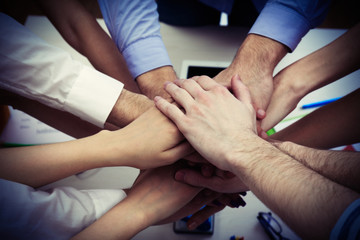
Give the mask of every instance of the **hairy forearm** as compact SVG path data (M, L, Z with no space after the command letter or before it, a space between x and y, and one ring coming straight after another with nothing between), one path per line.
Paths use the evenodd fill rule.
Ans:
M236 174L250 189L253 193L271 209L281 217L288 225L302 237L312 239L323 239L328 238L331 230L340 216L347 206L360 195L318 174L279 150L275 147L261 139L257 138L250 141L243 150L238 151L237 160L235 164L237 170Z
M143 95L134 93L123 89L119 97L106 121L106 122L119 127L124 127L130 123L154 105L152 100Z
M282 44L266 37L261 36L253 34L249 34L239 49L233 61L229 67L235 69L240 72L244 65L250 67L251 71L247 73L254 77L260 74L259 79L263 76L268 74L272 75L274 69L279 62L286 54L288 49Z
M350 188L360 193L360 152L331 151L333 150L321 150L310 148L295 144L291 142L278 142L274 144L277 148L286 153L307 167L315 171L333 181Z
M172 66L166 66L155 69L154 69L141 75L137 77L137 81L140 89L142 93L149 97L151 99L152 99L156 96L161 96L165 98L166 99L170 99L170 96L164 91L164 87L165 82L172 81L174 81L177 77L175 72Z
M275 67L282 58L284 57L288 50L286 46L269 38L253 34L249 34L238 50L236 55L229 67L217 75L214 79L225 87L230 87L230 79L237 74L243 82L250 90L255 110L261 109L266 110L270 100L273 89L273 72Z

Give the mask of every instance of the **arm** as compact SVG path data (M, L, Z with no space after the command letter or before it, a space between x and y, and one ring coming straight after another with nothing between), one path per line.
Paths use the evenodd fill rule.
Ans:
M72 238L75 239L129 239L145 228L156 223L173 214L192 200L202 189L193 187L174 181L173 177L176 166L167 166L165 167L149 170L142 174L128 193L128 197L113 208L101 218L83 231ZM197 207L202 207L199 203Z
M254 107L257 109L262 109L266 110L269 101L273 90L273 71L278 62L287 54L287 49L285 45L271 39L255 34L249 34L243 42L230 66L218 74L214 79L218 82L227 87L231 87L230 79L237 74L247 86L250 90L252 96Z
M266 130L271 128L296 107L297 103L307 94L340 78L358 69L360 61L360 49L358 46L358 40L360 37L360 24L358 24L336 40L324 47L301 59L287 67L277 74L274 79L274 92L271 98L270 104L267 110L267 116L262 122L262 127Z
M284 141L290 141L302 145L315 148L327 149L339 146L356 143L360 141L360 130L357 126L360 120L360 115L357 111L353 111L360 106L360 89L359 89L336 101L318 109L284 129L272 135L271 138L275 140Z
M84 55L97 70L110 76L124 83L126 89L135 92L140 92L130 73L127 68L126 63L123 57L112 40L104 30L100 26L92 15L76 0L54 1L38 0L41 7L65 40L75 49L80 53Z
M261 109L266 110L273 90L273 72L275 67L289 50L293 51L304 35L312 28L318 25L325 17L328 6L330 1L314 1L308 0L304 1L290 0L292 1L274 0L270 0L266 4L249 32L249 34L239 49L234 59L228 68L215 77L216 80L226 86L230 86L230 79L237 73L244 83L249 87L255 109Z
M291 142L274 142L275 146L282 151L289 155L294 159L298 161L305 166L315 171L329 179L340 184L356 191L360 193L360 169L358 168L360 159L360 153L358 152L330 151L332 150L320 150L307 147L295 144Z
M264 140L256 136L255 123L255 114L251 104L250 92L235 76L232 81L234 96L227 90L208 78L201 77L194 80L176 81L180 88L173 84L167 84L166 89L184 109L185 113L175 106L160 98L156 98L156 104L159 109L174 121L194 148L213 164L221 169L234 172L251 191L301 236L305 238L317 239L328 238L332 229L340 216L349 205L360 196L354 191L332 181L306 167Z
M45 191L37 190L22 184L0 179L0 186L1 190L0 197L2 206L2 210L0 218L1 223L0 230L0 237L3 239L21 239L25 238L34 239L55 239L57 238L68 239L72 236L91 224L100 217L107 211L127 196L122 190L106 190L102 189L94 190L78 190L71 187L59 187Z
M116 131L104 131L89 137L77 140L67 142L52 144L26 147L1 149L1 163L0 177L13 181L22 183L34 187L38 187L77 173L87 170L100 167L119 166L129 166L142 169L155 167L170 164L192 152L192 150L187 142L183 142L183 137L174 125L155 108L147 112L123 129Z
M69 54L46 43L23 26L19 24L9 17L5 15L1 14L1 36L0 55L1 59L0 64L2 71L0 87L8 91L30 99L38 101L47 106L70 113L101 128L104 128L104 123L114 125L118 127L124 127L148 109L153 105L152 101L146 97L140 94L133 93L124 89L122 83L80 63L73 60Z
M168 55L160 34L160 25L158 19L157 6L155 0L138 1L130 0L121 1L98 0L103 17L111 35L119 50L123 55L126 61L132 76L136 79L141 92L152 99L156 95L160 94L165 97L166 95L162 87L165 81L171 81L175 79L176 75L173 69Z
M19 24L9 17L1 13L0 32L0 59L1 76L0 87L3 89L40 102L50 107L69 112L82 119L102 128L106 119L111 111L123 88L123 84L101 73L78 62L73 60L69 54L61 50L46 43L23 26Z

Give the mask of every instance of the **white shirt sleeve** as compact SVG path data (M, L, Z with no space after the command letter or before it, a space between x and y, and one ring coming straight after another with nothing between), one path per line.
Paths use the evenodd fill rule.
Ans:
M20 95L40 102L46 105L60 110L67 111L79 117L100 127L103 127L105 122L121 92L123 88L122 83L76 61L71 58L70 54L60 49L48 44L34 34L29 30L5 14L0 13L0 87Z
M61 187L53 189L50 191L38 191L28 186L22 184L0 179L0 202L1 206L0 217L0 239L68 239L88 226L101 216L111 208L126 197L125 191L120 190L82 190L80 191L70 187Z

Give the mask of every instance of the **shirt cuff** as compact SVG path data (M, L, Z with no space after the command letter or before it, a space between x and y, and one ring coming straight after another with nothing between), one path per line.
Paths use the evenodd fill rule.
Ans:
M88 194L88 195L92 200L94 204L95 211L95 215L96 219L98 219L111 209L113 207L120 202L127 196L125 192L123 190L117 189L98 189L94 190L80 190L83 192Z
M343 239L356 240L359 235L360 237L360 199L357 199L348 206L339 219L335 225L335 226L331 232L330 239L330 240Z
M294 50L301 40L304 35L311 29L310 25L306 19L301 15L294 10L281 5L276 4L267 4L261 12L257 19L250 30L249 34L250 33L261 35L270 38L279 42L287 46L292 51Z
M167 66L172 65L164 44L161 37L150 37L145 39L141 39L133 43L123 50L122 54L126 60L129 69L133 77L135 78L144 73L149 71L163 66Z
M103 128L105 122L122 91L124 84L87 66L83 66L79 73L79 75L68 95L65 102L64 110L69 112L99 127Z

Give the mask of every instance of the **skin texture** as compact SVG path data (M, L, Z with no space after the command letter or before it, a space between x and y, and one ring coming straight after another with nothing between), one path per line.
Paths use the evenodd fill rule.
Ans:
M169 103L160 97L155 98L156 106L177 125L193 147L211 163L222 170L231 171L262 201L285 221L300 236L306 239L328 239L331 231L341 214L352 202L360 197L359 193L348 187L334 182L322 172L313 170L300 162L291 155L256 135L255 112L251 104L251 99L249 91L236 75L232 80L232 89L234 96L224 87L218 84L211 79L203 76L195 79L174 81L176 83L169 83L165 88L168 92L183 109ZM304 158L314 161L313 149L306 149ZM333 156L332 161L336 162L338 156ZM336 172L340 175L339 168L336 168ZM357 179L348 179L351 183ZM224 142L230 145L224 147Z
M296 107L297 103L307 94L311 92L343 77L359 68L360 58L360 48L358 42L360 35L360 24L357 24L347 32L326 46L314 52L290 65L278 73L274 78L274 90L267 111L265 120L263 119L261 127L266 131L274 126Z
M60 143L27 147L13 148L6 148L0 149L1 154L1 168L0 173L1 177L13 181L20 182L33 187L38 187L74 174L87 170L99 167L118 166L129 166L142 169L168 165L187 155L193 151L187 142L183 142L184 138L176 129L173 123L159 112L157 109L153 108L145 113L128 126L120 130L114 131L108 131L104 130L92 136L72 141ZM44 174L37 174L40 172Z

